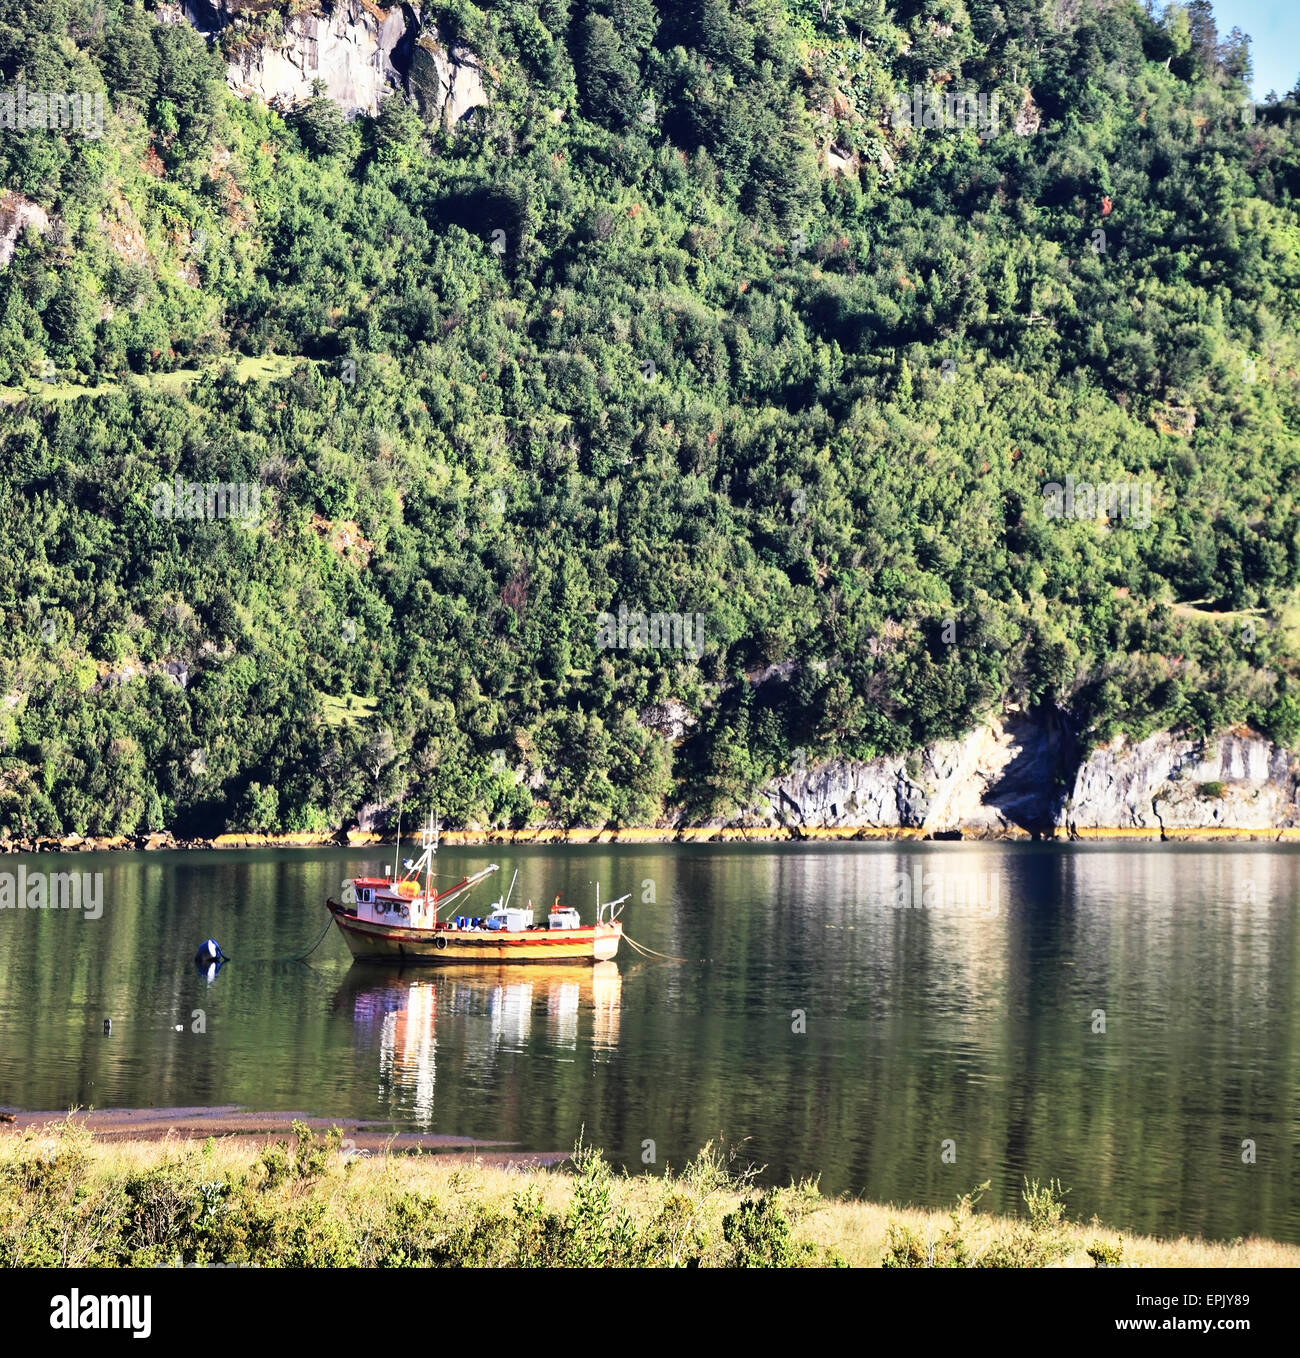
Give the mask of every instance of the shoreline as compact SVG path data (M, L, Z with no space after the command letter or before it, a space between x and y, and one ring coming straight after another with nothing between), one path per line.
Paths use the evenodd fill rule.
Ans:
M516 829L462 829L442 831L441 844L450 847L489 845L516 846L654 844L754 844L905 842L1059 843L1116 842L1145 843L1300 843L1300 826L1246 828L1219 826L1180 829L1135 827L1078 827L1038 832L1013 829L992 833L982 829L927 830L919 827L883 826L705 826L677 827L568 828L545 826ZM301 848L363 849L395 845L393 834L353 830L326 834L304 833L269 834L231 833L181 840L168 833L127 836L37 836L0 839L0 855L87 852L196 851Z
M89 1132L97 1145L135 1147L177 1144L216 1138L224 1145L250 1150L273 1145L286 1138L296 1142L295 1123L319 1134L338 1128L347 1139L346 1146L369 1153L435 1155L439 1162L474 1163L499 1168L540 1169L558 1165L570 1158L570 1151L521 1151L514 1142L463 1137L452 1134L396 1130L391 1123L360 1119L320 1117L299 1112L257 1111L234 1105L59 1111L30 1111L0 1107L0 1137L65 1124Z

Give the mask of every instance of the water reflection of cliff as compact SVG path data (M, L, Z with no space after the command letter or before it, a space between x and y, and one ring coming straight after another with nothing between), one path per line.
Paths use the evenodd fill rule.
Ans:
M609 1059L619 1046L622 976L615 962L602 962L590 967L464 968L446 972L377 976L354 968L336 996L336 1007L352 1017L358 1046L378 1050L379 1098L425 1121L433 1117L436 1078L437 1024L441 1021L443 1045L461 1047L464 1066L486 1075L493 1073L504 1052L529 1052L572 1060L585 1049L596 1064Z

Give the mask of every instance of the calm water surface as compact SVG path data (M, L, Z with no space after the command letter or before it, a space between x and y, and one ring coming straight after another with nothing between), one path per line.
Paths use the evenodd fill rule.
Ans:
M517 867L520 893L541 902L559 891L589 919L597 881L605 897L633 891L623 922L632 937L687 962L642 961L629 951L603 968L495 968L400 974L356 966L334 932L305 964L279 961L309 944L342 877L392 858L337 851L0 857L0 870L103 872L104 914L95 922L71 912L0 910L0 1105L16 1110L226 1104L356 1118L549 1150L570 1148L580 1131L630 1170L677 1165L719 1134L776 1181L820 1174L823 1191L940 1206L991 1178L991 1207L1015 1207L1023 1175L1063 1179L1072 1211L1136 1231L1300 1237L1300 852L1286 846L856 845L442 850L437 864L449 878L496 860L504 870L474 896L479 913ZM189 958L209 934L236 960L211 984L195 974ZM925 906L944 890L968 894L965 907ZM207 1034L190 1032L194 1010L205 1011ZM1241 1162L1245 1140L1255 1142L1256 1164Z

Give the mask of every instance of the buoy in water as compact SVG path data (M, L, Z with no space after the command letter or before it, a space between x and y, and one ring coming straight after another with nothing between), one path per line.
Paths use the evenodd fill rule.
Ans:
M215 965L219 965L228 960L223 953L218 942L210 938L200 945L194 959L195 965L201 970L205 970Z
M112 1020L109 1018L105 1018L103 1022L103 1031L105 1035L111 1035L112 1031Z

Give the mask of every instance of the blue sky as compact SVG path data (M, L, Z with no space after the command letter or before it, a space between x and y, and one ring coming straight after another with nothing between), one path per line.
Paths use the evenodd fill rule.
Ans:
M1300 74L1300 0L1212 0L1220 40L1236 25L1252 38L1251 51L1254 69L1253 92L1257 99L1261 99L1273 88L1281 97L1295 85Z

